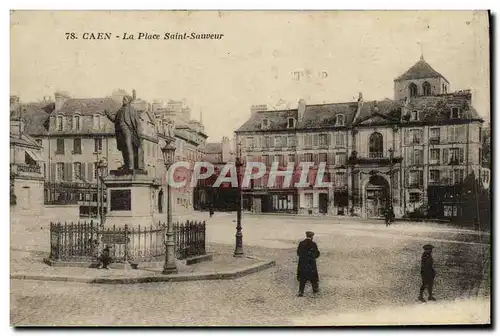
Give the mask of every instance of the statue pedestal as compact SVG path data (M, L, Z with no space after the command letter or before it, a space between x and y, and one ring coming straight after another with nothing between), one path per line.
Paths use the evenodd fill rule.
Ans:
M107 211L105 226L109 228L113 226L122 227L126 225L136 228L140 225L142 227L153 225L154 205L154 196L156 188L158 187L153 178L149 178L143 171L129 172L121 172L111 171L111 174L104 179L107 191Z

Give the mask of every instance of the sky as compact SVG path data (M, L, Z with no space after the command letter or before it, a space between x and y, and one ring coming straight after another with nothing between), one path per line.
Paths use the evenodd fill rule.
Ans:
M119 87L130 92L135 89L139 98L151 101L158 99L185 99L193 111L192 118L199 121L201 110L203 124L211 142L218 141L224 136L232 137L234 131L249 118L251 104L267 104L269 108L296 108L298 100L304 98L308 104L355 101L361 91L365 100L380 100L393 97L393 80L420 59L422 51L426 61L450 81L451 90L472 89L473 104L482 117L489 120L490 111L489 82L489 26L487 12L457 11L396 11L236 12L99 11L87 12L16 11L11 14L11 95L18 95L23 102L40 100L59 90L68 91L74 98L105 97ZM142 32L159 34L163 37L164 33L224 33L222 40L122 40L114 37ZM84 32L111 32L112 40L82 40ZM66 40L67 32L74 32L79 40ZM296 72L310 75L297 77Z

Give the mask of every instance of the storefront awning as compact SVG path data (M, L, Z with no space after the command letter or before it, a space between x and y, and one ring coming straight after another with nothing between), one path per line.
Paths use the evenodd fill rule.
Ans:
M35 161L44 161L36 152L29 150L25 150L28 155Z

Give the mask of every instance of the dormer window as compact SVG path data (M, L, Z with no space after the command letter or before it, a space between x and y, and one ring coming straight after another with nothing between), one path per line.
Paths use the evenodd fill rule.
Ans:
M74 117L73 115L73 129L75 130L79 130L80 128L80 117L79 115L75 115Z
M339 114L337 115L336 116L336 120L335 122L336 126L344 126L344 121L345 123L344 116L343 114Z
M101 115L97 114L93 116L93 128L97 130L101 128Z
M420 117L419 119L419 111L414 110L414 111L411 112L410 117L410 121L419 121Z
M60 115L58 117L57 115L56 122L57 130L59 131L63 131L63 127L64 117Z
M453 107L451 110L451 119L460 119L461 115L461 112L459 107Z
M295 119L293 118L288 118L288 122L287 127L290 128L294 128L295 126Z
M261 127L263 129L265 129L269 127L269 120L265 118L262 120Z

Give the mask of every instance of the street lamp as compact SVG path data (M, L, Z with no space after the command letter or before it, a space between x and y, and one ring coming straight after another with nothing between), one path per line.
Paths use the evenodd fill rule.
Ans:
M244 253L242 243L242 237L243 239L241 222L242 212L242 180L241 168L243 165L241 157L241 142L239 142L237 146L238 146L237 150L236 167L238 186L237 216L236 236L235 246L234 257L243 257Z
M161 148L163 156L165 167L166 165L167 181L167 229L165 245L166 245L165 261L162 274L168 274L177 273L177 267L174 260L175 258L175 243L173 237L174 235L172 225L172 209L171 192L171 188L170 184L168 180L168 171L170 167L174 162L174 159L176 147L173 143L168 143L167 145Z
M104 174L107 167L107 162L104 160L100 160L97 164L97 168L99 173L100 187L98 184L98 207L99 217L101 225L104 225Z
M389 199L390 201L389 210L392 218L393 208L393 195L392 191L394 182L393 179L393 167L394 151L391 147L388 151L389 151L390 168L389 169L390 184L389 189Z

